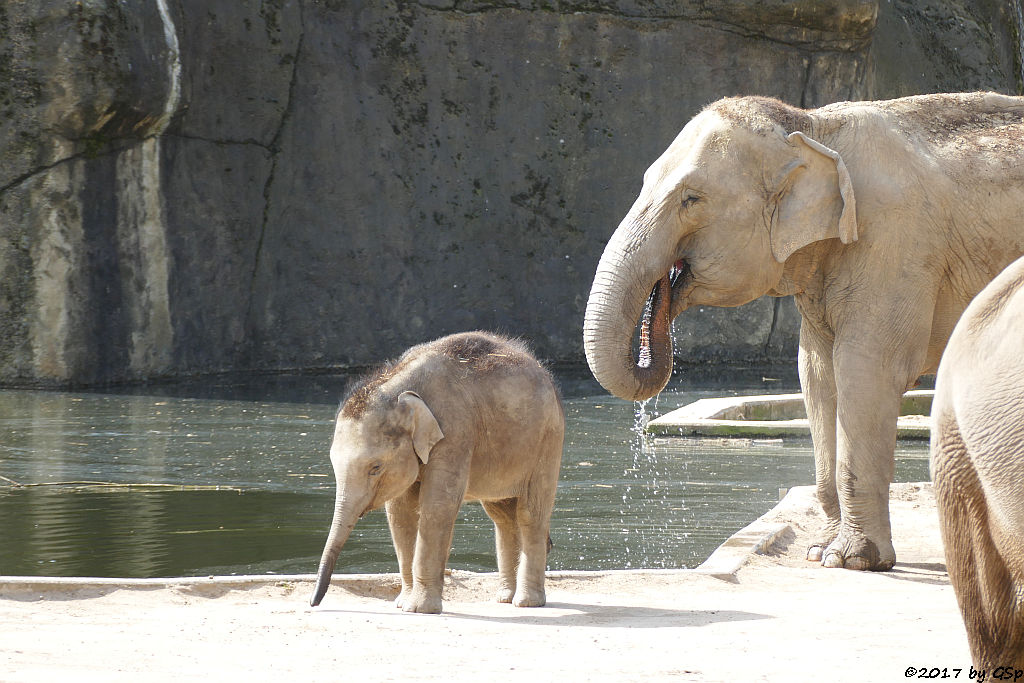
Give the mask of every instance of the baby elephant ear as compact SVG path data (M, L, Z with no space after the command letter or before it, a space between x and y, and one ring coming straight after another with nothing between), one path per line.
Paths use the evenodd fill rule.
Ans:
M778 262L784 263L792 253L813 242L830 238L839 238L843 244L848 244L858 239L855 199L851 179L845 163L839 153L800 132L793 132L787 139L796 156L783 170L778 185L778 209L773 216L770 239L773 254Z
M398 404L401 410L408 416L410 431L415 452L422 463L427 464L430 452L436 443L445 437L444 436L436 419L427 405L418 394L412 391L403 391L398 398Z

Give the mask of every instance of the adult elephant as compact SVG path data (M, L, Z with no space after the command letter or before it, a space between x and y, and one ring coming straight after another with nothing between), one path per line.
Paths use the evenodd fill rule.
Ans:
M738 306L763 295L794 295L801 317L799 371L814 443L818 497L828 522L808 550L807 558L829 567L886 570L895 563L887 505L900 397L921 375L934 372L953 326L972 297L1024 249L1024 98L977 93L927 95L880 102L841 103L814 110L797 109L766 97L732 98L713 103L690 121L662 156L647 170L640 195L608 243L597 269L583 325L585 349L593 374L610 393L625 399L644 400L662 390L672 371L671 320L691 306ZM641 318L639 358L635 360L632 341Z
M949 576L960 607L975 665L982 671L1006 667L1011 671L1024 669L1024 488L1024 365L1024 258L1010 265L972 301L954 331L939 368L932 414L931 467Z

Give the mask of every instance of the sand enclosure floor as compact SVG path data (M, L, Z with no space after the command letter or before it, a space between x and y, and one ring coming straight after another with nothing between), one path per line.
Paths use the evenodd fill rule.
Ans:
M891 572L869 573L825 569L802 559L806 541L821 520L810 487L794 488L784 502L759 521L781 530L764 554L752 554L735 573L711 575L694 570L655 570L549 573L547 608L521 609L493 602L496 575L454 571L446 587L443 615L404 614L391 605L398 584L395 575L338 576L318 609L307 606L313 577L225 577L157 580L0 578L0 680L215 680L244 674L255 680L280 680L282 675L370 681L467 681L479 679L525 681L904 681L936 667L967 681L970 662L966 638L945 569L930 484L900 484L892 489L892 523L898 560Z

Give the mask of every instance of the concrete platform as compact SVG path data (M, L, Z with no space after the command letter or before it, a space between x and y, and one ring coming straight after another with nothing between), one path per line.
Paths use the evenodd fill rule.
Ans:
M550 573L547 608L521 609L492 602L495 575L453 571L446 589L444 615L405 615L391 605L398 584L395 575L338 576L319 609L308 608L312 576L126 580L3 578L0 582L0 679L7 681L77 680L148 681L232 680L240 675L258 681L287 678L375 681L779 681L896 681L930 667L961 668L964 680L970 665L965 635L945 571L930 484L900 484L892 488L892 517L898 561L890 573L866 573L825 569L802 559L807 538L822 520L809 487L794 488L777 507L728 541L700 569Z
M802 393L727 397L701 399L650 421L646 428L648 433L660 436L774 437L810 437L809 428ZM916 390L905 393L897 426L899 439L928 439L930 435L930 408L934 390Z

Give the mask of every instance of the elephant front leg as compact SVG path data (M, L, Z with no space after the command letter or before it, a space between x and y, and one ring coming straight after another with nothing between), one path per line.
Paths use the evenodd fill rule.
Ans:
M813 445L815 465L816 494L826 518L825 525L812 540L807 551L806 560L816 562L821 562L825 550L839 534L841 518L840 507L836 484L836 414L837 410L835 377L832 359L832 342L816 335L805 326L801 330L798 358L800 377Z
M403 601L402 609L407 612L430 613L440 613L442 606L442 593L445 567L451 547L455 522L466 488L466 472L446 473L441 467L427 468L420 486L419 507L419 520L412 566L412 589ZM434 465L434 458L440 459L435 448L430 465Z
M892 543L889 513L889 487L894 475L894 452L900 401L907 381L883 367L877 356L847 359L844 367L838 366L838 388L837 461L836 480L841 516L838 535L825 550L821 563L826 567L881 571L891 569L895 563L895 551Z
M412 591L413 583L413 573L412 569L419 519L419 494L420 486L417 482L400 496L386 503L386 512L401 576L401 591L395 602L396 607L402 609Z

